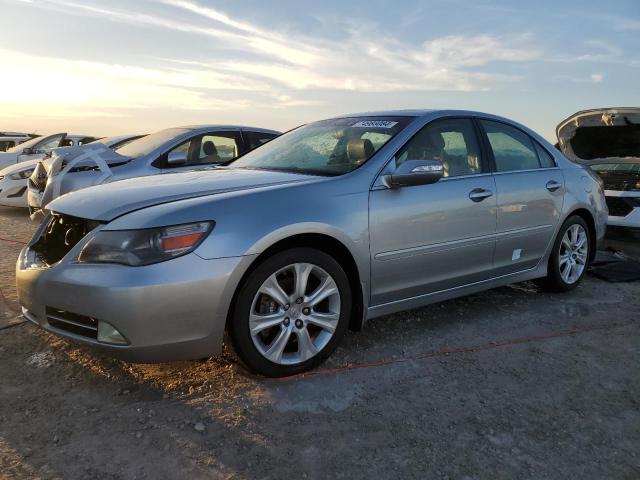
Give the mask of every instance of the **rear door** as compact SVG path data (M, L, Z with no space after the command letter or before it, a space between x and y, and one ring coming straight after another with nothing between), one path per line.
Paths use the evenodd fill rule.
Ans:
M469 118L438 119L424 127L395 155L395 167L407 160L441 160L445 167L445 178L433 184L412 186L391 189L375 186L370 194L370 240L372 273L371 286L371 305L378 305L448 289L490 278L493 265L496 224L496 200L494 179L482 157L474 123Z
M479 123L493 164L497 195L497 235L494 261L497 275L508 274L532 268L537 265L551 241L561 214L565 189L562 172L555 164L551 155L536 141L525 132L511 125L497 121L481 119Z

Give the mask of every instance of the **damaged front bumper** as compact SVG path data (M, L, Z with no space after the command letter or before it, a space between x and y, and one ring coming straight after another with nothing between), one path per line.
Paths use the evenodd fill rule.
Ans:
M142 267L133 267L111 264L81 264L74 261L82 247L93 235L89 234L57 262L49 266L30 265L26 260L32 253L34 241L21 252L16 271L18 295L24 317L48 331L102 350L113 356L129 361L146 363L203 358L220 353L228 310L239 276L239 268L249 257L237 257L206 260L193 253L167 261Z

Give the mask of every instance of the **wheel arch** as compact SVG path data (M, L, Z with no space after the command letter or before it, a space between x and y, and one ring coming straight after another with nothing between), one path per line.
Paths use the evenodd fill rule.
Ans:
M365 293L363 288L362 275L354 257L351 252L344 243L332 236L322 233L298 233L277 241L262 251L253 261L246 270L236 287L228 311L226 322L227 328L233 316L238 293L249 275L265 260L275 254L293 248L307 247L321 251L333 257L344 269L347 275L353 296L352 309L348 328L356 332L361 329L364 319L365 301Z
M588 209L584 208L577 208L569 213L564 221L572 216L578 216L584 220L587 224L588 228L590 249L589 254L589 261L593 261L595 257L597 249L597 233L595 220L592 214Z

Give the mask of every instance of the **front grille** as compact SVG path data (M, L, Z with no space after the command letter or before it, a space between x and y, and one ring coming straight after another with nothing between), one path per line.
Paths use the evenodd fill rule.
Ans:
M606 201L609 211L609 216L623 217L627 216L633 209L638 203L635 199L631 198L623 197L615 197L607 196Z
M51 327L60 330L96 340L97 339L98 321L90 317L81 315L51 307L46 307L46 319Z
M623 191L639 190L638 185L640 185L640 174L626 173L598 172L603 181L605 190Z
M59 261L92 230L99 224L99 222L55 213L45 219L47 224L38 240L31 246L31 250L37 253L40 261L49 266Z

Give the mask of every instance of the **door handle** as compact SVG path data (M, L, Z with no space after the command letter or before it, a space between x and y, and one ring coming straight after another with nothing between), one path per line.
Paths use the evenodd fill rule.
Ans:
M480 188L475 188L477 189L473 189L469 194L469 197L472 201L477 202L483 201L483 200L492 196L493 196L493 192L491 190Z
M558 182L551 180L553 181L549 181L546 185L547 190L551 191L549 192L554 192L562 187L562 185Z

